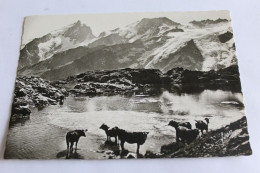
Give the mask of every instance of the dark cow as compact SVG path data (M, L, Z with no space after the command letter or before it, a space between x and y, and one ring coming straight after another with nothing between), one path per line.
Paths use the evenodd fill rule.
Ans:
M60 97L59 104L62 105L63 105L65 97L63 96L65 95L61 95Z
M208 132L208 128L209 120L208 118L203 119L205 120L205 122L201 120L196 120L195 127L196 125L196 128L200 130L203 135L203 130L207 130L205 131Z
M144 144L147 138L147 134L148 136L149 132L128 132L122 129L118 129L118 137L120 141L121 149L124 150L124 143L126 142L132 144L137 143L137 149L136 153L139 154L139 151L140 145Z
M69 150L69 143L71 144L70 147L70 151L72 151L74 143L75 141L76 143L75 152L77 149L77 145L80 137L82 136L86 137L85 131L86 132L87 132L87 128L86 130L77 130L71 131L67 133L66 137L67 151Z
M190 122L177 122L179 126L185 127L189 129L192 129L192 126ZM173 120L170 121L173 122Z
M107 141L111 141L111 137L114 137L115 139L115 143L117 144L118 129L118 127L110 128L106 124L102 124L100 127L100 129L104 130L107 136Z
M178 122L174 121L170 121L168 125L174 127L176 131L176 142L179 142L180 140L184 143L190 144L193 141L197 138L199 134L199 130L197 129L189 129L185 127L180 127Z

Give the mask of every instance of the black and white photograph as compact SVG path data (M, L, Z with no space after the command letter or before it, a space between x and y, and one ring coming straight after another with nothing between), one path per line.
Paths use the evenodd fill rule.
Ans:
M109 159L141 159L193 157L214 157L252 155L252 151L250 145L237 56L233 30L229 11L200 11L194 12L115 13L105 14L53 15L31 16L25 17L12 105L8 132L4 155L5 159Z

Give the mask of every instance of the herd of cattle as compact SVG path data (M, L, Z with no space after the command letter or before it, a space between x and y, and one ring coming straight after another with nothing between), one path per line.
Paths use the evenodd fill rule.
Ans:
M117 127L110 128L105 124L100 125L100 129L104 130L106 134L107 139L105 140L111 142L111 137L115 138L115 143L118 144L120 139L120 144L122 152L124 149L124 143L126 142L130 144L137 144L137 149L136 153L139 154L139 149L141 144L142 146L145 142L149 133L150 132L129 132L125 130L121 129ZM174 127L176 132L176 142L181 142L189 144L199 136L199 132L200 130L203 135L204 129L207 133L208 131L209 118L204 118L205 121L199 120L195 123L196 128L192 129L191 123L187 122L178 122L171 120L168 125ZM66 136L67 152L71 151L72 153L74 142L76 145L75 151L76 149L77 151L77 146L79 139L81 136L86 137L85 131L87 133L87 129L83 130L76 130L68 132Z

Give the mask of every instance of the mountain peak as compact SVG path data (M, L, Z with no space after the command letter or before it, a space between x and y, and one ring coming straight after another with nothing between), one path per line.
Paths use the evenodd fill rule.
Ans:
M76 24L81 25L81 21L79 19L76 23Z
M175 22L166 17L159 17L157 18L144 18L138 23L141 25L147 25L147 24L156 26L160 25L165 24L172 26L177 26L181 24L176 22Z
M136 26L136 27L138 34L143 34L147 32L149 30L151 30L155 31L152 33L156 33L159 32L158 28L162 26L175 27L180 25L180 23L177 23L173 21L168 18L164 17L161 17L157 18L143 18Z
M82 24L80 20L79 20L76 22L63 33L63 36L66 37L70 38L70 39L75 41L76 42L81 42L87 39L88 40L90 40L96 37L94 36L90 27L85 25L86 24Z

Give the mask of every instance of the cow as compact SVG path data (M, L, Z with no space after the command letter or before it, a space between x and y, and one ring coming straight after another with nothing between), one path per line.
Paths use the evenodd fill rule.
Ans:
M100 129L104 130L106 134L107 138L107 141L111 141L111 137L114 137L115 139L115 143L117 144L118 129L118 127L111 128L110 129L108 125L107 127L107 125L103 123L100 127Z
M58 104L63 105L64 101L64 97L65 99L64 95L60 95L59 99L60 97L59 102L60 103Z
M77 150L77 146L79 139L81 136L86 137L85 131L86 132L87 132L87 128L86 130L77 130L71 131L66 134L66 141L67 147L67 151L69 151L69 147L71 152L73 149L74 142L76 142L75 152ZM70 143L70 147L69 145Z
M122 151L125 150L124 147L124 143L126 142L132 144L137 143L137 148L136 153L139 154L139 149L141 144L142 146L145 142L147 138L147 134L148 136L149 132L128 132L122 129L118 129L118 138L119 138Z
M190 122L177 122L179 126L185 127L189 129L192 129L192 126ZM173 121L172 119L171 121Z
M201 120L196 120L195 127L196 125L196 128L200 130L203 135L203 130L207 130L205 131L208 132L208 128L209 120L208 118L203 119L205 120L205 122Z
M170 121L168 125L174 127L176 131L176 140L177 144L180 140L184 143L190 144L193 141L197 138L199 134L199 130L197 129L189 129L185 127L180 127L178 122L174 121Z

